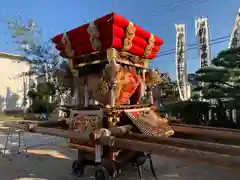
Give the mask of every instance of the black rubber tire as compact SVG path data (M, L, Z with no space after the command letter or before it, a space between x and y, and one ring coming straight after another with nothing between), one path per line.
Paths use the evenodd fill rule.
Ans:
M136 164L140 165L144 165L146 161L147 157L145 156L139 156L136 160Z
M95 180L109 180L110 178L110 176L108 170L102 166L98 166L96 167L95 176Z
M73 173L79 177L82 177L84 173L84 170L85 166L80 162L82 161L75 160L72 164L72 169Z

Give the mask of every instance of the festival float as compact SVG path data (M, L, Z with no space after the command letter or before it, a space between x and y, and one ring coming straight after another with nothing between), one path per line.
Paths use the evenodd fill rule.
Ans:
M59 130L59 122L55 123L48 122L37 125L29 124L10 124L11 127L21 128L34 133L40 133L68 138L69 147L74 148L78 150L78 158L73 162L72 166L73 172L79 176L84 175L84 168L89 165L96 166L95 177L96 180L106 180L111 177L115 178L124 168L126 163L132 163L134 167L138 170L139 175L142 176L141 166L148 160L150 161L150 168L157 180L151 157L151 153L174 157L182 157L191 159L198 158L204 161L208 161L226 164L227 161L230 165L234 161L235 165L240 166L239 153L240 148L221 144L200 142L193 140L189 140L173 138L175 132L187 133L204 137L218 136L222 138L240 140L240 135L239 131L235 131L228 134L227 131L219 129L216 132L210 129L181 126L177 126L169 123L167 119L159 116L154 105L152 93L152 88L156 85L161 83L160 72L157 70L149 69L147 64L157 56L163 44L163 40L123 17L115 13L111 13L94 21L53 37L52 39L61 56L67 59L75 78L77 85L76 90L77 103L75 107L64 108L68 115L64 122L61 121L61 127ZM232 156L225 156L227 154Z
M163 40L123 17L115 13L111 13L94 21L76 28L65 33L59 34L52 39L60 53L62 57L67 58L70 66L83 86L78 88L79 94L79 100L78 104L82 104L84 108L70 111L69 124L70 130L84 133L88 132L92 140L98 140L102 135L109 136L114 135L114 131L117 135L123 135L129 131L151 136L171 136L174 132L165 119L161 118L155 112L151 90L156 85L161 82L160 75L158 71L148 69L148 62L155 58L161 47ZM102 166L96 173L96 179L104 177L108 174L113 177L117 175L123 163L131 161L136 162L146 156L143 152L125 150L116 148L103 147L86 143L82 143L69 138L69 146L79 149L79 159L73 163L74 173L83 174L83 167L89 164L94 165L102 162ZM86 149L91 152L98 151L97 155L86 158ZM148 103L143 105L142 101L144 96L148 98ZM121 128L115 132L116 128Z

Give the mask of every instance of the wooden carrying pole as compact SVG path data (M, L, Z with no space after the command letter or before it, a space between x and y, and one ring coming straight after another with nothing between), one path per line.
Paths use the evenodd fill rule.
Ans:
M89 143L89 133L81 133L73 131L58 129L52 128L38 127L34 125L28 124L7 123L4 123L4 127L5 126L13 128L20 129L34 133L38 133L48 135L61 137L66 138L73 139L82 143ZM105 136L99 140L100 143L109 146L113 146L113 137L109 137Z
M236 140L240 141L240 132L234 130L234 131L221 130L198 128L194 128L186 126L179 126L173 125L171 126L176 133L176 134L179 133L190 135L193 135L201 137L213 138L221 140Z
M154 143L165 145L174 146L181 148L198 149L196 150L212 152L220 154L225 154L233 156L240 156L240 146L226 145L223 144L206 142L193 140L183 139L176 138L162 137L148 136L141 134L136 134L134 133L121 137L124 138L135 140L140 140L145 142Z
M177 134L179 133L189 135L193 135L201 137L218 139L221 140L239 140L240 142L240 130L234 129L220 128L210 127L191 125L181 124L173 123L171 126ZM37 126L49 127L57 125L61 125L64 124L65 120L61 121L51 121L40 123L36 123L39 125ZM21 122L19 123L24 123L25 121ZM28 123L30 122L25 122Z
M204 129L213 130L226 131L239 132L240 134L240 130L238 129L232 129L228 128L216 127L206 126L196 125L184 124L173 122L168 123L172 126L177 127L186 127L191 128Z
M201 151L193 149L187 149L186 146L177 147L176 144L168 145L158 142L159 143L153 142L146 142L141 139L137 140L120 138L115 138L111 136L103 136L98 139L98 143L103 144L101 145L111 146L115 148L120 148L135 151L149 152L160 155L189 159L195 159L206 162L214 163L216 164L230 166L240 168L240 156L237 156L237 150L230 152L236 156L233 156L223 154L219 154L211 152L205 151ZM24 129L33 132L62 137L73 139L82 142L89 142L89 134L82 133L70 131L66 131L58 129L47 128L41 127L30 127L23 124L4 124L4 125L20 129ZM213 146L213 147L219 144L211 144L202 142L204 146L204 144L208 144L208 147ZM171 138L168 139L171 141ZM191 139L190 141L187 143L190 143Z
M111 136L122 136L128 134L132 128L132 126L130 125L123 125L125 126L121 126L110 128L109 131ZM95 141L102 137L101 129L90 133L89 135L89 139L92 141Z
M196 150L211 152L220 154L224 154L234 156L240 156L240 148L239 146L225 145L223 144L206 142L193 140L189 140L176 138L162 137L149 136L141 134L133 133L129 134L128 132L132 129L130 125L124 125L126 126L117 127L110 129L111 135L126 139L133 140L138 140L151 143L155 143L164 145L173 146L181 148L197 149ZM91 141L94 141L101 137L101 133L100 131L96 131L91 133L89 139L91 139Z
M193 159L197 160L201 162L217 164L218 165L222 165L236 168L240 168L240 158L239 156L235 156L223 155L210 152L207 152L190 149L182 148L171 146L153 143L145 142L138 140L133 140L116 138L115 141L115 147L120 148L136 151L148 152L162 156L174 157L179 158L189 159L189 160Z

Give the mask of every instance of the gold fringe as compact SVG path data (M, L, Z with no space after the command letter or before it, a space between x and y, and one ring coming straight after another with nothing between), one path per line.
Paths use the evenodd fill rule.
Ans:
M68 57L73 57L74 56L74 52L71 46L71 43L69 38L67 34L65 32L61 40L64 46L65 51Z
M154 47L155 39L153 34L151 34L148 40L148 44L145 49L144 56L146 57L150 55L152 51L153 45Z
M128 26L127 26L125 34L126 36L124 40L123 49L124 51L128 51L132 46L132 40L134 39L135 35L136 28L135 28L133 23L131 22L130 21Z
M150 89L159 84L163 81L162 80L160 76L160 72L155 70L151 70L151 71L146 72L146 76L145 81L147 88L148 88Z
M90 22L92 23L89 23L87 30L87 31L90 35L90 41L92 46L94 50L98 51L101 50L101 43L99 39L100 35L97 27L94 22Z
M115 48L108 48L107 51L107 60L111 61L112 60L117 60L121 58L118 52Z

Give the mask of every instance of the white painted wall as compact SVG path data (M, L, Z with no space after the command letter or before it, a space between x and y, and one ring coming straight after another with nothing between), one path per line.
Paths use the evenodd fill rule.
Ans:
M24 107L23 103L24 97L27 93L29 86L29 77L16 77L20 74L24 72L28 72L30 68L30 66L28 62L24 61L19 61L23 58L21 56L9 54L7 53L0 53L0 111L9 110L16 110L23 109Z

